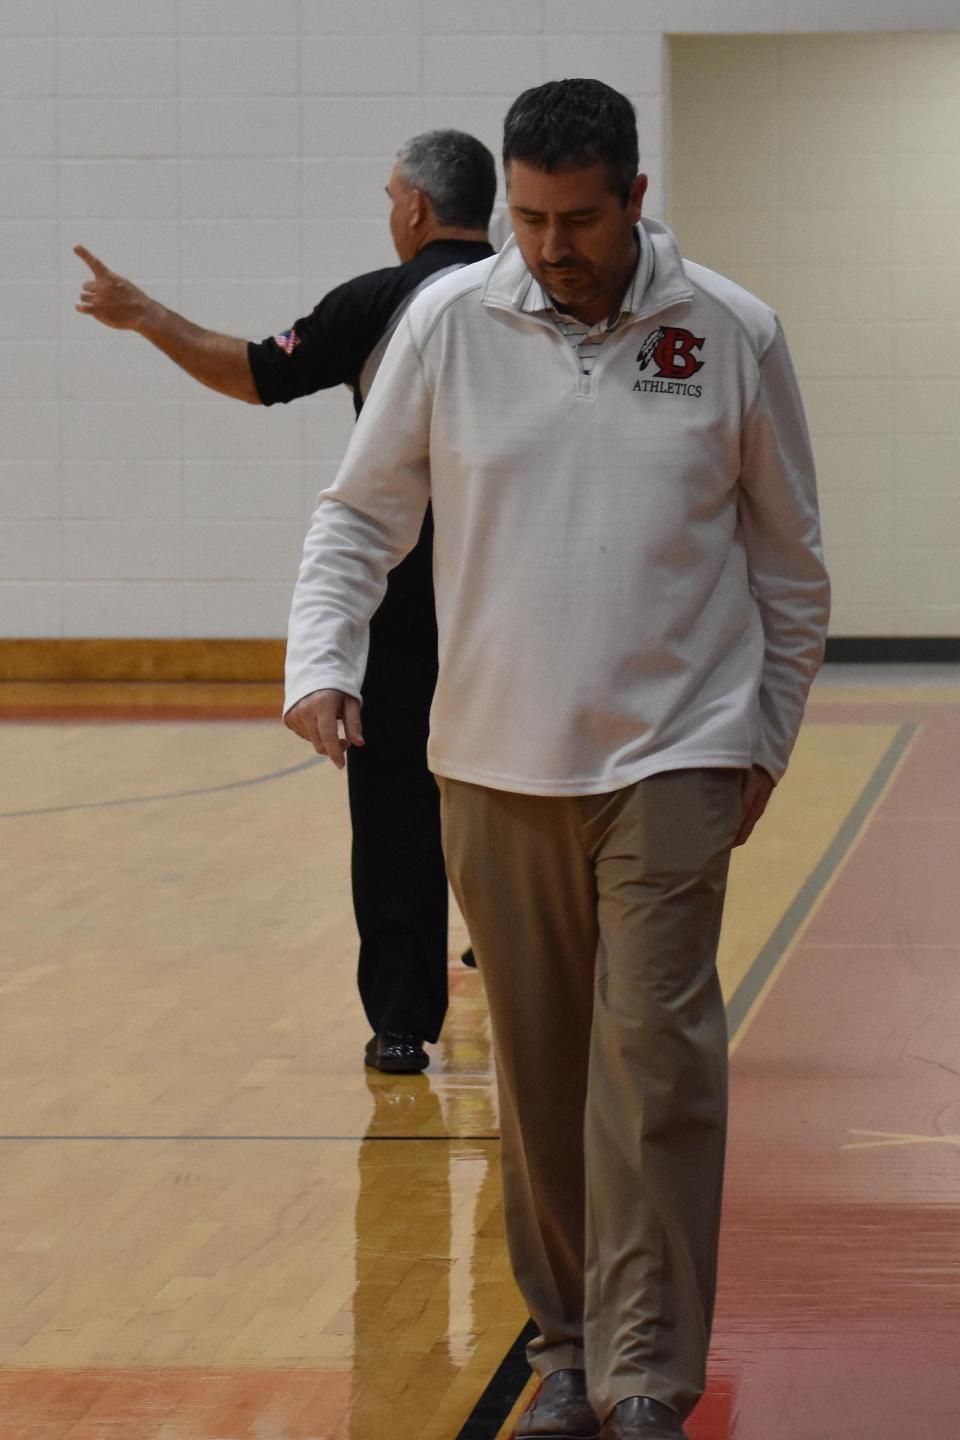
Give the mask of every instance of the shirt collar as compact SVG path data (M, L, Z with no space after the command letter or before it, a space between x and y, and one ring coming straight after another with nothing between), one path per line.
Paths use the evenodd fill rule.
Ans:
M624 314L635 314L639 309L645 293L653 277L654 267L653 247L642 226L637 226L634 231L637 241L638 254L636 266L618 311L592 326L584 326L586 330L613 328ZM530 282L518 306L523 312L556 315L561 313L535 277L530 274ZM575 321L574 317L569 317L573 323L584 323Z

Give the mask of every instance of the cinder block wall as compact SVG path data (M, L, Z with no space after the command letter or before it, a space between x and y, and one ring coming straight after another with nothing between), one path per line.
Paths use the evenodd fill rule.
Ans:
M923 29L958 27L956 0L914 0L909 16L892 0L566 0L155 0L0 0L0 634L16 637L268 637L282 634L306 518L345 445L353 413L345 391L266 411L205 393L137 337L107 331L72 310L85 271L70 249L78 241L201 324L256 339L286 327L341 278L392 261L382 189L396 146L418 129L449 124L472 130L496 150L504 108L521 88L564 74L593 74L628 92L638 107L652 212L663 213L669 33ZM942 405L928 413L925 444L945 475L952 441L936 428ZM918 325L937 309L929 286L919 298ZM922 159L933 179L957 154ZM950 523L950 507L924 511L931 525ZM927 611L903 610L902 626L912 630ZM878 521L850 549L874 547ZM919 259L913 289L930 279ZM812 390L814 415L830 401ZM832 504L838 537L846 521Z

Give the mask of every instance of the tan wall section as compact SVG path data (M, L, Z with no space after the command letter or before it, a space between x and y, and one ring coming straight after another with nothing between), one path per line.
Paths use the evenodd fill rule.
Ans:
M782 316L802 385L817 454L826 545L835 587L834 634L960 635L960 66L960 35L879 34L677 37L671 41L670 217L686 255L729 275L774 305Z

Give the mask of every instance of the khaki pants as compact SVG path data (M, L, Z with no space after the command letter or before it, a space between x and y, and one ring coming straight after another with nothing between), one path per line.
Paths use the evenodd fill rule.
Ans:
M443 831L448 873L469 930L487 993L492 1023L501 1114L502 1164L508 1244L516 1280L541 1335L529 1347L529 1362L542 1377L564 1367L585 1367L590 1398L601 1419L628 1395L648 1395L686 1415L702 1394L714 1296L726 1123L727 1035L715 960L731 845L740 821L742 770L705 769L662 773L615 793L542 798L441 779Z

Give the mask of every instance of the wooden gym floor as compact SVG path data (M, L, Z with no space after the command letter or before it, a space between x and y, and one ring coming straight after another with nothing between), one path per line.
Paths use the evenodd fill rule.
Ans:
M344 781L280 726L273 686L0 685L3 1047L0 1051L0 1440L495 1440L530 1394L517 1344L526 1320L504 1257L489 1037L479 979L455 960L467 937L451 929L451 1014L426 1076L392 1079L363 1070L364 1021L355 996ZM692 1440L955 1440L960 1403L960 1249L956 1220L960 1178L960 678L833 671L818 682L792 768L753 842L736 856L720 958L734 1048L731 1138L718 1312L709 1393L688 1424Z

